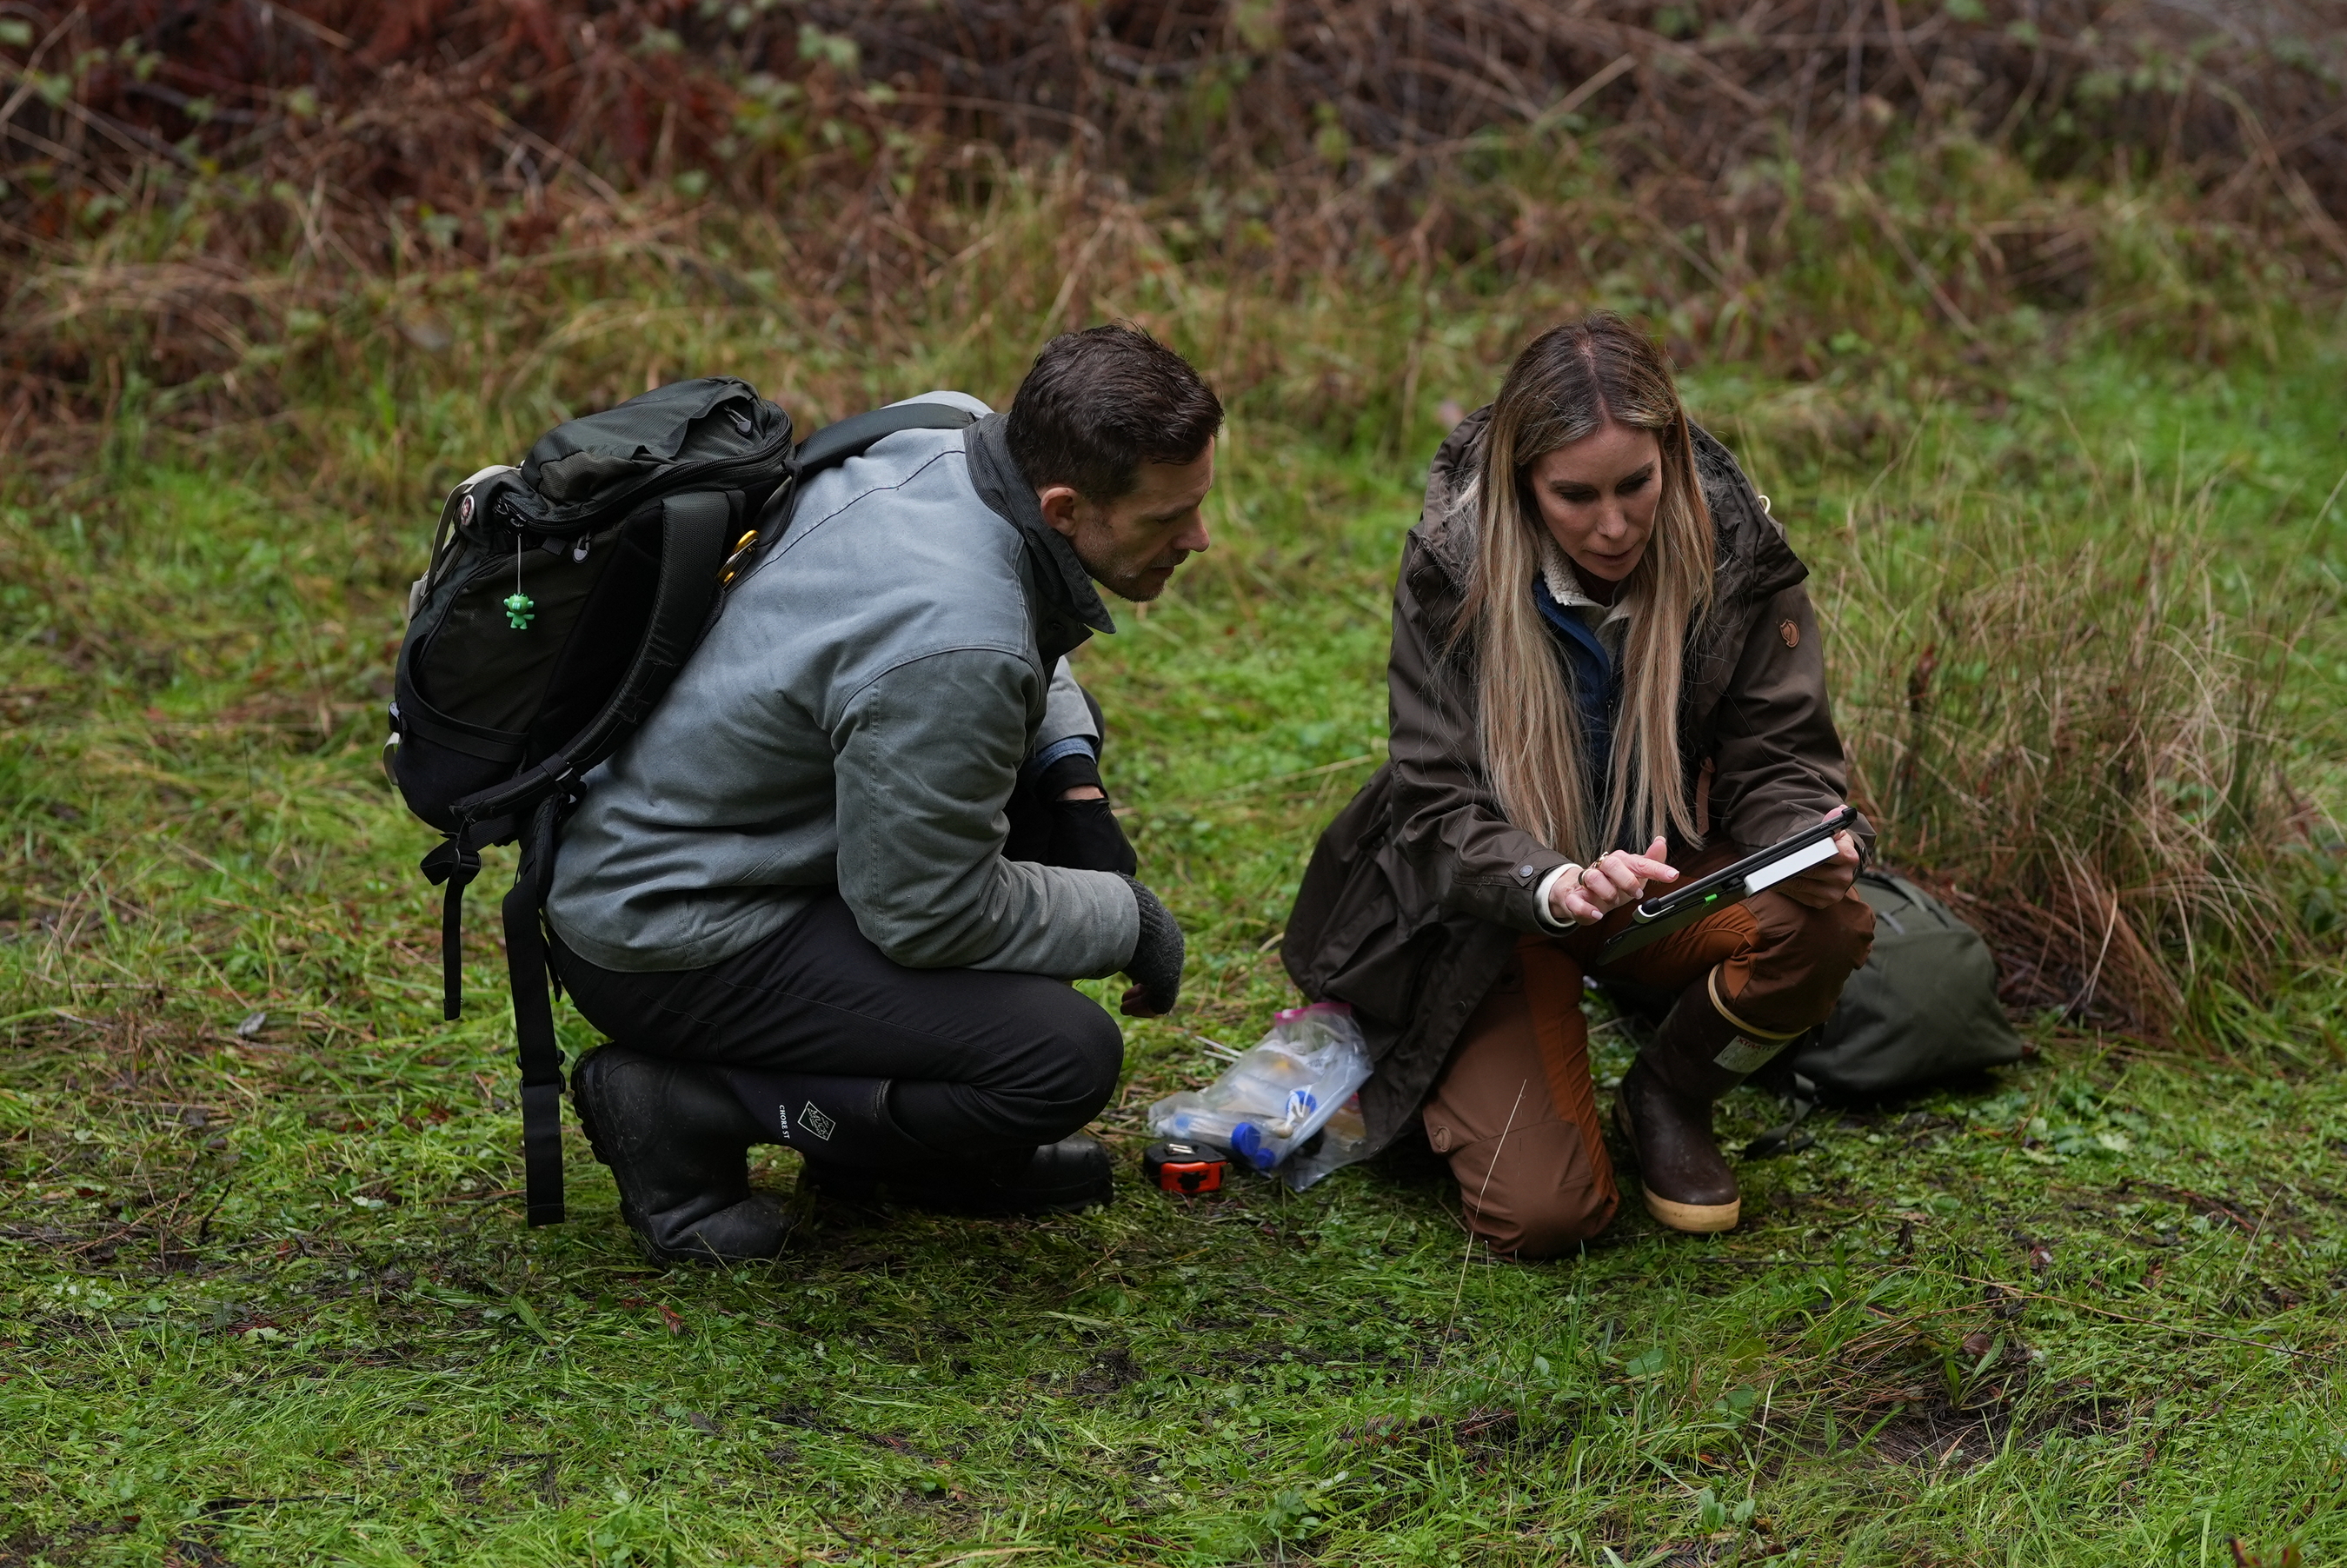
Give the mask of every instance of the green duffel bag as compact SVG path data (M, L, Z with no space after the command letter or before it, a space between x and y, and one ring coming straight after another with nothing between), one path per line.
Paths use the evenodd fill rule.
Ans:
M1998 1000L1996 963L1983 938L1940 901L1907 879L1879 869L1860 871L1855 890L1877 913L1874 942L1868 962L1849 979L1827 1024L1788 1052L1789 1069L1829 1098L1881 1098L2014 1062L2024 1050Z
M1869 868L1859 873L1855 890L1877 913L1876 933L1868 962L1850 979L1829 1020L1756 1073L1753 1082L1785 1096L1791 1116L1746 1146L1744 1157L1757 1158L1805 1148L1814 1140L1799 1125L1821 1100L1876 1100L1902 1094L2021 1060L2024 1048L1998 1003L1995 959L1980 934L1929 893L1897 875Z

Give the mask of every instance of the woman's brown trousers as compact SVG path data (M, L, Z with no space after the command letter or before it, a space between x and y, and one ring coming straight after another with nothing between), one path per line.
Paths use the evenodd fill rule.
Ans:
M1602 1231L1619 1206L1617 1191L1597 1115L1581 999L1583 979L1603 941L1619 928L1619 917L1557 938L1528 936L1468 1023L1421 1112L1429 1142L1450 1161L1470 1227L1496 1254L1531 1259L1558 1255ZM1678 990L1708 983L1711 999L1732 1022L1769 1037L1793 1034L1825 1021L1849 976L1863 962L1872 937L1872 910L1853 893L1826 909L1813 909L1771 889L1673 934L1595 973L1655 989Z

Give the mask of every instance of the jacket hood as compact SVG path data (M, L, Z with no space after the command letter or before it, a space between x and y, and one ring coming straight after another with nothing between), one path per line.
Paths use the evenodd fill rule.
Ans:
M1758 494L1728 449L1690 421L1696 474L1714 523L1717 549L1715 563L1716 603L1724 604L1767 598L1805 579L1809 570L1789 548L1783 528L1761 506ZM1463 595L1472 577L1478 521L1474 508L1461 505L1474 479L1491 409L1488 404L1464 418L1440 446L1430 464L1422 516L1413 531L1430 557L1449 578L1453 592Z

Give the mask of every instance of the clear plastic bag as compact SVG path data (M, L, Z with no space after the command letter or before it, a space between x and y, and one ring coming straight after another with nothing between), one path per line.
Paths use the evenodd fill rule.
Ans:
M1276 1170L1308 1144L1311 1152L1282 1176L1296 1190L1358 1157L1368 1140L1358 1114L1357 1091L1371 1074L1371 1064L1360 1030L1344 1004L1322 1003L1276 1014L1273 1029L1204 1091L1179 1092L1156 1102L1149 1111L1149 1126L1153 1135L1221 1144L1258 1171Z
M1303 1143L1276 1171L1277 1178L1293 1191L1304 1190L1332 1172L1367 1157L1368 1138L1357 1091L1329 1118L1316 1139Z

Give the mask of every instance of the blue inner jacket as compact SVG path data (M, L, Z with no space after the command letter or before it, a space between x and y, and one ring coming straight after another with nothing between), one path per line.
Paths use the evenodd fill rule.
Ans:
M1579 712L1592 794L1602 799L1610 773L1614 716L1620 694L1619 664L1602 639L1575 610L1559 604L1542 579L1535 576L1532 585L1533 599L1558 650Z

